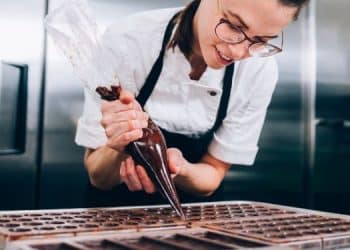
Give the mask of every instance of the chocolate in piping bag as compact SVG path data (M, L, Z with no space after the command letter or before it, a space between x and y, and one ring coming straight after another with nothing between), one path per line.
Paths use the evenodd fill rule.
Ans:
M186 219L181 206L175 186L170 174L168 165L165 139L161 131L155 123L150 118L148 121L148 127L143 129L143 137L127 145L126 152L131 155L136 164L144 166L147 173L153 182L155 183L158 190L169 202L173 208L182 219ZM110 91L107 87L98 87L96 90L100 95L102 99L109 101L118 100L121 89L121 86L112 86Z

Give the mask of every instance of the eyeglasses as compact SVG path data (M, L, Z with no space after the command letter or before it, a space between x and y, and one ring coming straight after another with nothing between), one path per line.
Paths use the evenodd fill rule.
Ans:
M269 40L269 42L262 41L261 39L255 41L251 38L247 36L245 32L235 25L231 23L223 18L221 18L219 22L215 28L215 33L218 38L222 41L226 43L234 45L239 44L247 40L250 42L248 49L250 55L256 57L266 57L274 55L281 52L283 47L283 32L276 38ZM221 10L220 4L220 0L218 0L218 10ZM280 43L280 46L276 45Z

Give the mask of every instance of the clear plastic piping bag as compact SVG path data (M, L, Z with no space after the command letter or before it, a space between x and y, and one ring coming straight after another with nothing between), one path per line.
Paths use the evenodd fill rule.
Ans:
M98 26L95 18L89 8L86 0L65 0L62 5L48 14L45 19L45 26L50 37L58 48L65 56L72 65L75 72L87 88L94 92L97 86L103 86L120 85L119 80L115 72L115 68L117 64L115 58L111 49L103 44L102 37L102 33Z

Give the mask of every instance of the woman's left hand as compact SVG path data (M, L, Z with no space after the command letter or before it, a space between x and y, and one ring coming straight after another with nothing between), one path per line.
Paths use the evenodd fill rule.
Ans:
M139 191L143 190L149 194L157 192L155 184L151 180L143 166L137 165L136 167L134 162L131 157L129 157L122 162L120 169L120 175L121 179L127 186L130 191ZM188 166L189 162L184 158L180 150L174 148L170 148L167 150L168 164L170 173L173 178L176 176L186 176L186 170Z

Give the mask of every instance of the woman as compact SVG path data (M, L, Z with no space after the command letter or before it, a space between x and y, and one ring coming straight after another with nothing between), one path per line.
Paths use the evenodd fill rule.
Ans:
M188 5L186 9L168 9L139 13L106 29L105 40L119 62L116 71L124 89L119 101L98 103L91 93L86 90L84 112L79 122L76 139L78 144L86 147L85 163L92 185L102 190L116 189L120 193L112 195L111 199L120 204L126 196L128 201L134 202L157 200L155 195L147 196L140 192L135 196L130 194L136 191L143 191L148 194L156 193L156 189L142 166L136 166L132 159L123 152L126 145L142 136L142 128L146 128L149 115L162 130L167 141L169 166L177 188L187 194L206 197L215 192L232 164L252 165L258 150L257 144L268 106L277 81L277 66L272 56L282 51L284 27L297 17L300 10L307 0L195 0Z

